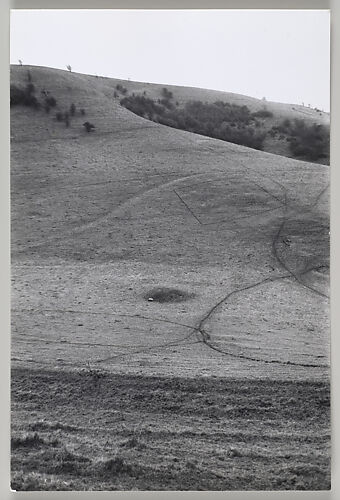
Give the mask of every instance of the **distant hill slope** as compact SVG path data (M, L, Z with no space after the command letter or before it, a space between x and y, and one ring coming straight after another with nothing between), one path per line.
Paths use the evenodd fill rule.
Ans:
M210 374L283 378L327 376L328 364L327 270L329 259L328 167L295 160L164 126L137 116L121 106L114 96L116 81L44 68L29 68L32 81L27 83L27 67L14 67L11 81L20 88L32 82L36 96L43 102L43 90L57 100L48 112L21 105L11 107L11 209L13 288L13 320L14 356L22 363L45 363L53 367L80 367L86 359L110 370L137 373L143 365L146 373L194 376L204 370ZM188 302L158 303L144 299L159 287L175 288L188 293ZM72 102L76 108L68 126L56 120L56 113L70 112ZM168 342L177 343L180 354L156 348ZM48 345L43 354L30 342L30 335ZM96 130L88 134L82 124L86 121L93 123ZM195 335L185 340L191 326ZM61 343L66 337L73 347ZM203 331L209 336L198 342Z
M280 127L284 120L302 120L309 126L314 124L322 126L329 130L330 117L328 113L305 106L265 101L237 94L205 89L146 83L86 75L56 69L32 66L11 66L11 84L22 87L28 84L28 73L33 78L36 92L41 101L41 91L46 90L52 93L57 101L57 108L52 110L51 115L57 110L66 110L73 102L77 109L83 108L102 133L116 130L117 122L120 131L126 126L133 127L141 123L139 119L129 113L119 104L122 98L129 96L143 95L156 102L162 98L162 92L165 87L173 96L172 102L180 107L193 100L211 104L217 101L248 107L251 113L257 113L265 110L270 116L258 120L257 131L263 131L267 133L263 146L264 151L289 157L294 157L287 141L287 134L281 132L271 133L272 128ZM40 124L44 135L54 137L69 133L60 130L60 126L55 127L51 120L42 120ZM23 137L30 137L29 124L22 120L21 112L20 118ZM318 163L329 164L329 156L325 159L319 159ZM153 126L148 119L144 126ZM13 108L13 120L15 121L15 108ZM117 86L125 91L117 91ZM114 116L107 119L113 112ZM63 95L63 102L59 101Z

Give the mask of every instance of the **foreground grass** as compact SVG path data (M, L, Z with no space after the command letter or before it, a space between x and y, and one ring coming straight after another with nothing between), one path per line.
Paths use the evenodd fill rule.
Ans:
M317 490L330 488L329 424L329 388L327 383L311 382L282 382L222 379L179 379L116 375L87 371L74 373L15 369L12 373L12 488L18 490L269 490L294 489Z

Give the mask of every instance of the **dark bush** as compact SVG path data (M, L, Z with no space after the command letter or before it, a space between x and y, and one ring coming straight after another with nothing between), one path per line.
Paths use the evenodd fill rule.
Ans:
M140 116L146 117L148 118L152 116L164 114L164 108L155 103L153 100L140 95L133 97L131 96L121 99L120 104L136 114Z
M290 137L290 149L294 156L313 161L323 158L328 158L329 154L330 142L329 131L325 126L314 124L309 126L302 120L295 119L293 124L291 125L289 133Z
M85 110L86 109L81 109L80 112L83 117L86 113Z
M270 134L273 135L280 133L279 139L285 139L289 144L290 150L295 157L309 161L317 161L318 159L329 158L329 129L324 126L315 124L311 125L306 124L304 120L300 119L295 119L293 122L286 117L278 126L271 129Z
M127 88L121 85L122 84L117 84L116 86L116 90L123 94L124 95L128 94L127 93Z
M70 107L70 112L71 116L74 116L76 111L76 107L74 103L72 103Z
M166 88L164 87L162 90L162 96L166 99L168 100L173 98L173 93Z
M94 128L95 130L95 126L89 122L88 121L83 124L83 125L85 128L86 132L90 133Z
M159 102L160 104L169 109L171 109L175 106L170 102L170 100L166 98L162 99L160 99Z
M268 118L273 117L273 113L265 109L263 109L253 113L252 114L253 117L264 118Z
M29 82L24 90L14 85L10 85L10 106L21 105L32 107L36 109L40 108L40 104L34 94L35 88L33 84Z
M21 104L24 104L25 94L24 90L21 89L14 85L11 85L10 88L10 105L13 106Z
M53 107L55 107L57 103L56 99L54 97L50 96L48 97L46 97L45 102L48 106Z
M56 116L57 121L62 122L64 119L64 114L62 112L58 112L57 111Z

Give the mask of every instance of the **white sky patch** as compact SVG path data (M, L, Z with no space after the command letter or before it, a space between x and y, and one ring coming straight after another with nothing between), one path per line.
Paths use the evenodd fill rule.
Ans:
M328 111L330 98L330 17L328 11L316 10L118 10L11 10L11 64L17 64L19 59L25 64L65 69L69 63L75 72L148 82L199 87L227 91L275 101L309 105Z

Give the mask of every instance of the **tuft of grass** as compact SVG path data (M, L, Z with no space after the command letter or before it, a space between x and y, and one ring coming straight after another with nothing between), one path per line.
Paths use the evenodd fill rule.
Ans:
M11 488L17 492L26 491L69 491L74 490L73 482L61 480L53 476L48 475L34 472L26 473L22 471L17 471L19 472L14 473L11 480Z
M88 362L86 366L86 368L84 368L78 372L80 376L87 378L91 381L97 386L97 385L107 374L106 370L92 368L89 362Z
M132 475L139 474L139 468L135 465L129 464L126 459L118 455L114 457L106 460L103 460L97 463L96 471L98 475L105 476L109 475L113 476L121 474L125 474Z
M80 475L86 473L86 465L89 465L91 463L91 459L82 455L78 455L70 451L66 447L62 447L56 454L53 461L52 468L53 472L58 474L63 473Z
M12 437L11 440L11 450L16 449L22 447L33 448L38 447L44 444L46 444L46 442L43 438L42 439L36 431L33 435L33 433L27 433L26 435L17 437Z
M29 426L30 430L34 431L43 430L57 430L72 431L76 431L79 429L75 426L65 424L58 422L52 423L54 422L48 422L44 420L39 420L39 421L29 424Z
M243 456L244 455L240 449L233 447L229 447L229 448L227 452L227 456L231 457L232 458L238 458Z

